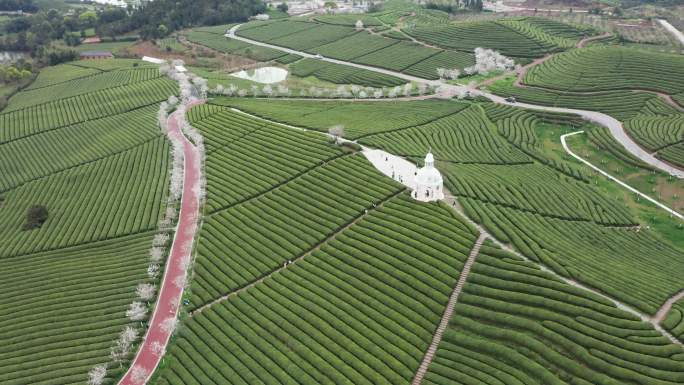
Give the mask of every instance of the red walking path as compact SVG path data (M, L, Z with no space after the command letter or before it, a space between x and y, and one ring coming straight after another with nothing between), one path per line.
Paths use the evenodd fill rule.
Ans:
M180 114L176 111L168 118L168 136L179 139L183 145L184 157L184 182L178 222L169 257L166 264L165 271L154 312L147 332L137 354L123 378L119 381L119 385L139 385L147 382L158 365L162 357L173 331L167 330L162 326L168 318L176 319L184 287L178 287L174 282L178 277L186 274L183 268L182 258L192 249L192 245L197 226L197 220L199 212L199 197L201 174L201 155L195 146L182 134L180 126ZM134 375L142 370L135 368L144 368L144 377ZM160 345L164 347L161 354L153 348ZM188 108L193 105L203 103L200 101L189 104Z

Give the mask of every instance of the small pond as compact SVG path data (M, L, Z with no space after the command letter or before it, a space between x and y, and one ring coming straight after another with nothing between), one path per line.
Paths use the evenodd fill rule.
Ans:
M282 68L276 67L263 67L259 68L250 70L243 70L230 74L233 76L240 78L249 80L260 83L267 84L277 83L287 79L288 71Z

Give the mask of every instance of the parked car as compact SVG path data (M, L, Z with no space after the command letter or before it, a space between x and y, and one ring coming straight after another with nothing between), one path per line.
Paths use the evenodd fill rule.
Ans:
M508 97L504 99L506 100L504 101L511 103L516 103L516 98L514 97Z

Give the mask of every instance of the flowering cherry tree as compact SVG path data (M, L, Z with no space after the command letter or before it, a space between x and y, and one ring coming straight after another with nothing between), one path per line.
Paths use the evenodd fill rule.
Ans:
M107 370L105 365L97 365L91 369L88 373L88 380L87 385L101 385L106 375Z

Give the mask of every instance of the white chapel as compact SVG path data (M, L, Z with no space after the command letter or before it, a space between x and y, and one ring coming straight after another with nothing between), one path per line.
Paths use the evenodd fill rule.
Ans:
M434 167L434 158L432 153L429 151L425 158L424 166L416 172L415 181L415 188L412 194L413 198L417 200L426 202L439 200L444 198L443 187L443 179L440 172Z

